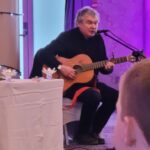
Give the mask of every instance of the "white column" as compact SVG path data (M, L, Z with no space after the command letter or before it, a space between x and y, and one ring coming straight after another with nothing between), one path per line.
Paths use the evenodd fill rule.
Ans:
M18 0L0 0L0 37L0 65L7 65L13 67L17 69L19 69L19 16L15 15L13 15L7 14L7 12L17 13L19 12L18 5ZM2 12L6 12L6 13L2 13Z

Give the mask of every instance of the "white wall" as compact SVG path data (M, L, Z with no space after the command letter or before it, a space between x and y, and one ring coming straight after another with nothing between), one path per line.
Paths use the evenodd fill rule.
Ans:
M45 46L55 38L58 34L64 30L64 23L65 5L65 0L33 0L33 32L34 42L33 47L34 45L34 52L35 52L40 48L44 47Z

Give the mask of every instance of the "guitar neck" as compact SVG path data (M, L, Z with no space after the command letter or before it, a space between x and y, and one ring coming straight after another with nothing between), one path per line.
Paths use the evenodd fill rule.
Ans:
M115 58L109 60L105 60L93 63L90 64L86 64L82 65L82 71L86 71L90 70L97 69L104 67L108 61L113 62L115 64L117 64L129 61L129 56L125 57Z

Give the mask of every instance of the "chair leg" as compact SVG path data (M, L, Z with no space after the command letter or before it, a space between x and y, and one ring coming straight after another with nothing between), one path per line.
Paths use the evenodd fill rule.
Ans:
M64 140L66 145L69 145L69 138L67 137L69 137L67 128L67 124L65 124L63 125L64 133Z

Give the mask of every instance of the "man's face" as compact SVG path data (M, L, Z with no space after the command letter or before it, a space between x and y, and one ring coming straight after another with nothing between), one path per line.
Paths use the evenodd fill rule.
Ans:
M77 25L84 36L84 37L88 38L94 36L97 31L98 25L98 20L97 16L93 16L86 14L83 16L83 20L81 22L77 23Z

